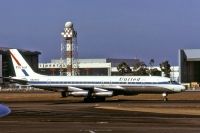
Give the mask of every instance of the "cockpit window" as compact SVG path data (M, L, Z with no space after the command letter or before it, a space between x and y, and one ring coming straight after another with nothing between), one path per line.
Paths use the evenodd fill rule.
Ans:
M180 84L178 82L174 81L170 81L171 84Z

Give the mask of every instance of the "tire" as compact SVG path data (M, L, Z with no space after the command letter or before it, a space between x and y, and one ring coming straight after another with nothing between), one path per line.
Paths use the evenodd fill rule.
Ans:
M94 101L95 100L91 97L88 97L84 98L84 100L85 103L90 103Z
M66 92L62 91L64 92L61 92L61 96L62 98L67 97Z
M97 102L105 102L106 98L104 97L96 97L95 100Z

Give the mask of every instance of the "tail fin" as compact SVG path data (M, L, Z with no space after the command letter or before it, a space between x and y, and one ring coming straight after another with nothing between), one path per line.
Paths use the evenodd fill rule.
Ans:
M23 77L33 75L38 75L38 74L34 72L22 56L17 49L9 49L11 57L15 72L17 78L18 77Z

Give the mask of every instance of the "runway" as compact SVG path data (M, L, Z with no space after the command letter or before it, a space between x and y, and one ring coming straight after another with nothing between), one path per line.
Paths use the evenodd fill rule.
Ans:
M0 132L3 133L42 133L46 132L51 133L62 133L66 132L81 133L129 133L141 133L145 132L152 133L166 133L170 132L177 133L200 133L200 101L197 93L197 99L181 100L171 98L171 101L165 102L157 99L157 95L152 97L153 100L145 99L146 95L137 97L135 99L123 97L111 98L107 101L103 103L83 103L81 98L70 98L64 99L60 98L54 99L57 94L53 94L30 94L34 96L28 99L17 93L13 99L6 100L10 94L0 94L1 100L12 109L12 113L8 116L0 119ZM22 97L20 101L18 95ZM182 98L180 94L178 94L180 98ZM52 95L52 99L48 96ZM141 99L143 96L144 100Z

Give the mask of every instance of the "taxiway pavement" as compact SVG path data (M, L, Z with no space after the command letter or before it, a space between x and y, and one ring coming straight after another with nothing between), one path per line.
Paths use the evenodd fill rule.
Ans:
M12 113L8 116L0 119L0 133L46 133L44 132L53 133L98 133L141 133L145 132L152 133L167 133L171 132L176 133L200 133L200 100L196 99L188 99L182 100L180 95L180 101L178 98L165 102L159 100L157 96L152 96L153 100L145 99L146 94L141 101L141 95L138 99L134 99L123 97L114 98L102 103L83 103L81 98L76 99L70 98L63 99L61 98L54 99L54 94L50 93L33 94L34 96L28 99L24 98L21 94L14 94L16 99L6 100L11 94L0 94L0 99L12 109ZM17 95L21 95L21 100L18 99ZM200 95L195 94L198 98ZM52 99L50 98L52 94Z

